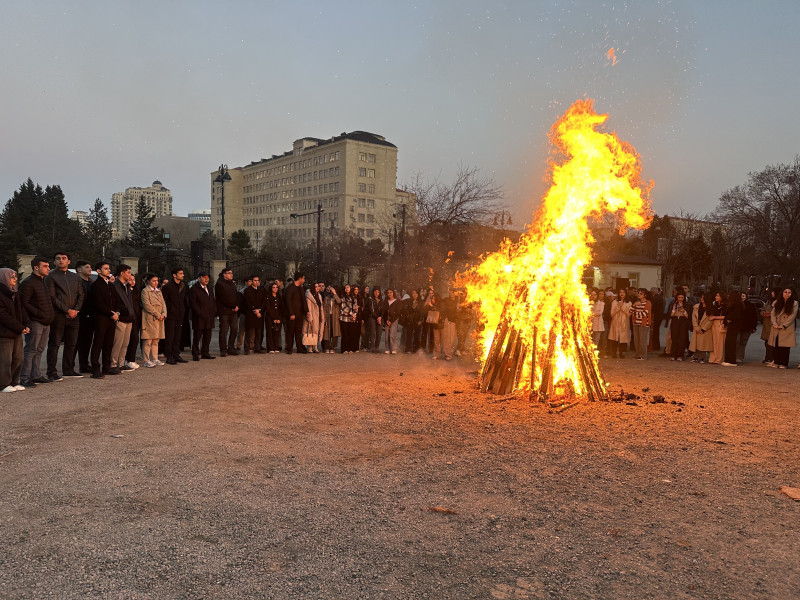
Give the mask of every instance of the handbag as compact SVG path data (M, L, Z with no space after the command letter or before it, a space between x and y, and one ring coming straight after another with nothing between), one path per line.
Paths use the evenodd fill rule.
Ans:
M427 314L426 319L426 323L433 324L438 324L440 312L436 310L430 310Z

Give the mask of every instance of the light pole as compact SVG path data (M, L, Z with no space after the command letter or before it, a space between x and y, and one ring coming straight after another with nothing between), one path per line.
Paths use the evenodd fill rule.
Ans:
M222 248L222 256L223 260L227 261L227 258L225 244L225 213L224 190L224 183L231 180L231 177L228 172L226 164L221 164L219 168L219 175L214 179L215 183L219 183L221 186L221 226Z
M319 203L316 211L298 214L296 213L291 213L289 218L295 219L299 217L317 214L317 244L315 258L315 274L317 282L319 281L319 273L320 265L319 267L321 252L321 215L324 211L321 203Z

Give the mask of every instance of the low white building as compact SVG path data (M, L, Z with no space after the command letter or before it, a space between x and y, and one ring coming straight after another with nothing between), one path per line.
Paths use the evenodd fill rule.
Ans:
M624 255L612 255L596 259L590 267L591 273L587 273L584 279L587 285L603 289L607 287L620 287L619 279L628 280L628 287L643 288L661 287L662 275L662 263L657 260L642 256Z

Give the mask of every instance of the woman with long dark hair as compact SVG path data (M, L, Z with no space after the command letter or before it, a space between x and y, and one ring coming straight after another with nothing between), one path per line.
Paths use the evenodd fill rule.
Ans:
M632 304L627 294L627 290L623 288L619 290L619 296L611 303L611 322L608 337L612 358L624 358L623 344L625 348L630 341L630 317L632 309Z
M265 319L267 350L268 353L279 353L281 344L281 333L282 323L284 319L282 298L279 293L279 286L277 282L273 281L270 285L265 308Z
M796 321L798 310L797 292L789 287L783 289L776 301L771 314L772 329L771 333L774 349L774 366L778 368L787 368L791 348L796 346Z
M741 298L740 292L736 291L731 291L728 296L727 303L727 311L724 322L726 329L726 335L724 347L724 359L721 366L737 366L736 353L739 334L740 329L744 326L745 314L745 310Z
M690 345L690 350L693 354L692 362L702 364L707 361L709 352L713 350L712 328L711 313L710 308L713 302L713 298L710 293L701 296L700 301L693 307L692 316L692 325L693 333Z
M761 313L762 319L762 325L761 338L764 342L765 346L765 359L761 362L768 366L772 365L774 358L774 348L770 337L772 326L771 315L773 307L778 297L782 292L781 288L777 287L773 287L770 292L770 298L764 306Z
M410 293L410 297L404 301L404 314L405 326L407 331L405 347L405 353L410 353L415 352L419 349L422 318L422 300L418 289L412 289Z
M724 322L727 311L727 304L725 303L721 292L716 292L714 299L710 308L711 314L710 319L712 323L712 342L713 348L709 356L708 362L711 364L719 364L723 362L725 341L726 337L726 330Z
M687 347L690 324L690 312L691 308L686 304L686 294L682 291L678 291L672 304L669 316L671 343L671 361L683 361L684 353Z
M353 353L358 351L359 335L357 319L359 310L358 299L354 294L350 284L345 284L341 299L340 323L342 334L341 353Z

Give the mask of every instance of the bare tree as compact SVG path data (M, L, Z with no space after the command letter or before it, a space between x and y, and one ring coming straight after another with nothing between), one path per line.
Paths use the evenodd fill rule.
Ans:
M800 275L800 155L792 163L769 166L757 173L750 173L746 182L722 193L714 218L722 221L742 246L752 248L753 267L763 273L779 274L788 279Z
M489 224L502 208L503 191L501 186L497 185L492 178L482 176L477 167L471 167L460 164L452 182L448 184L440 182L438 178L431 181L418 173L413 180L405 185L404 189L416 195L417 215L421 226L425 226L438 223L444 225Z

